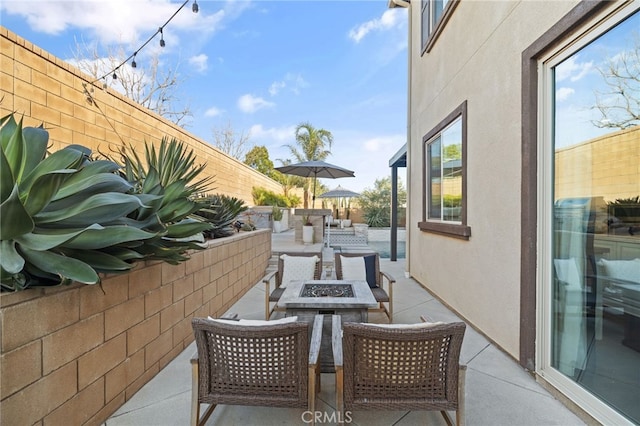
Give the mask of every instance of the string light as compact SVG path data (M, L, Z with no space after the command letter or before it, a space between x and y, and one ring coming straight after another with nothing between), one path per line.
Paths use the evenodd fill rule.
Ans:
M93 84L103 79L103 88L107 88L106 78L111 74L113 80L117 80L116 71L130 60L132 60L131 67L136 69L137 65L135 58L137 53L141 50L160 32L160 46L165 48L165 42L163 36L163 28L167 26L186 4L188 4L190 0L185 0L167 21L152 35L133 53L111 71L96 79L91 82ZM195 0L192 6L192 10L195 14L199 12L199 5L197 4L197 0Z

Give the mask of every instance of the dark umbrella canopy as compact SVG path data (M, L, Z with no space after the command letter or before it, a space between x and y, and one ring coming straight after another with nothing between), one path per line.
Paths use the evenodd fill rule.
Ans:
M314 179L312 202L312 208L315 203L315 198L316 178L330 178L332 179L346 177L355 177L354 172L350 170L321 161L308 161L299 163L287 165L275 168L278 171L282 173L304 177L313 177Z

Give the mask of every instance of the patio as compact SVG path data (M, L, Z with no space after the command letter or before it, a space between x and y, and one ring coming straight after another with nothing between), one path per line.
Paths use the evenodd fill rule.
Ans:
M471 425L580 425L586 424L551 395L513 360L471 327L467 326L460 361L468 366L466 378L466 424ZM196 349L194 342L105 422L106 426L185 425L189 423L191 390L191 375L189 359ZM381 259L381 268L394 276L397 281L394 291L394 323L418 323L420 315L427 315L436 321L455 321L459 319L413 279L405 277L405 259L392 262L388 259ZM218 406L208 421L207 425L303 425L308 417L303 417L303 410L297 409L235 406ZM417 424L442 425L446 424L438 412L417 412L397 411L352 412L351 425L386 425L409 426ZM229 310L246 319L264 319L264 286L260 281ZM334 374L324 373L322 377L322 389L318 397L317 409L327 414L321 424L335 424L334 409L335 405ZM276 252L286 250L320 250L321 244L303 246L294 242L293 230L278 234L272 234L272 250ZM386 323L385 314L370 314L369 322ZM324 259L332 259L330 249L325 249Z

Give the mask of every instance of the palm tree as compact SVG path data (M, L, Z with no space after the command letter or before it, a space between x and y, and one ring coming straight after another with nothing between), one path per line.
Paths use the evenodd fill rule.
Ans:
M331 147L333 140L333 136L330 131L323 129L316 129L313 125L308 122L303 122L298 125L295 130L295 137L297 146L292 144L285 145L289 148L292 155L298 162L313 161L324 161L331 153ZM308 208L309 190L311 179L305 179L304 192L304 209Z

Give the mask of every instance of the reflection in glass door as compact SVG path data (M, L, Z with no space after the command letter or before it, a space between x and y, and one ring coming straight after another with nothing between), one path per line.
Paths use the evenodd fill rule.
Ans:
M640 424L640 240L640 30L640 12L636 11L603 33L570 52L564 52L549 65L553 80L546 90L553 91L552 111L553 183L551 253L550 265L552 272L551 366L632 421Z

